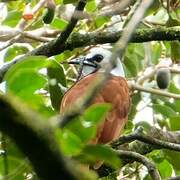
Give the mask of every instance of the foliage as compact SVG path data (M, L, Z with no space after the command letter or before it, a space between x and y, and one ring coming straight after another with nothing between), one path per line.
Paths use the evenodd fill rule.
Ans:
M12 93L28 105L32 109L39 112L42 116L51 118L59 114L60 102L67 88L71 87L77 77L76 71L73 66L59 64L60 62L68 60L87 53L88 49L84 48L80 48L67 51L50 58L42 56L29 56L24 60L12 66L4 76L5 86L1 88L4 94ZM122 166L121 162L114 152L109 146L99 145L87 145L96 136L97 127L101 122L110 109L110 104L102 104L89 107L81 116L77 117L63 129L56 129L56 138L65 156L73 158L82 163L95 163L99 160L103 160L108 165L116 169ZM146 121L140 125L146 127L150 124L166 130L175 131L180 130L180 100L173 99L153 94L138 92L132 96L131 112L129 114L129 121L124 132L128 134L134 130L138 123ZM164 42L130 43L126 50L123 61L127 79L136 81L142 74L146 70L151 67L155 67L163 59L172 59L173 63L177 64L180 59L179 50L180 42L176 42L164 41ZM56 0L56 10L53 21L48 21L49 25L44 24L43 18L46 7L39 9L32 20L25 22L28 25L22 30L28 32L32 32L43 27L52 30L52 34L39 35L45 39L47 35L48 41L55 37L58 33L65 29L69 21L69 16L72 12L72 6L76 5L77 0ZM2 155L0 161L0 176L6 176L12 179L33 179L35 176L31 166L26 158L11 140L6 136L6 145L0 147L2 152L7 148L7 153ZM168 9L166 1L156 1L146 13L144 21L140 24L139 28L164 26L172 27L180 24L179 14L180 10L177 6L177 1L172 0ZM123 26L124 22L119 15L113 17L99 16L94 16L90 19L84 20L80 20L73 32L107 31L108 32L117 31ZM165 150L157 150L150 153L148 157L154 161L163 179L170 177L174 174L180 174L180 154ZM16 29L22 20L22 15L27 4L22 0L4 2L2 7L7 7L2 11L8 14L5 16L0 13L0 19L1 25ZM1 55L1 63L10 62L15 58L36 48L42 43L40 38L30 38L24 37L16 43L6 48ZM97 14L102 11L104 4L99 4L94 0L89 0L84 10L90 14ZM179 75L173 73L167 91L180 95ZM141 177L140 164L135 163L125 166L134 172L123 171L123 175ZM156 88L155 75L143 83L143 86ZM122 19L128 16L129 10L121 13ZM144 169L144 175L140 179L148 179L149 176ZM31 0L31 6L33 7L39 2L36 0ZM1 142L5 135L1 134ZM105 46L109 46L113 47L113 43ZM8 166L5 162L6 155ZM147 112L147 116L143 115Z

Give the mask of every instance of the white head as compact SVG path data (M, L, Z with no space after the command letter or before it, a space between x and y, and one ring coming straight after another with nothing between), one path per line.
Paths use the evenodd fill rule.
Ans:
M99 69L98 71L101 72L103 72L106 67L109 66L112 53L108 50L103 48L97 47L99 48L95 48L91 49L89 54L87 54L85 58L87 62L98 65ZM116 66L111 72L112 75L124 77L125 75L123 68L123 66L119 58L117 58L116 65ZM83 68L83 73L85 74L89 74L93 72L95 70L94 67L91 67L87 65L86 64Z

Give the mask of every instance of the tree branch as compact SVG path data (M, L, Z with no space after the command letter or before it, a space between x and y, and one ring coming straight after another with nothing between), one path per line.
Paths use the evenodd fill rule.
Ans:
M149 173L153 180L161 180L161 178L158 171L153 162L152 162L147 158L146 157L139 154L135 152L126 151L122 150L116 150L118 151L114 151L119 155L120 158L127 159L131 159L131 160L139 162L143 164L147 168Z
M67 41L64 45L58 46L59 42L61 42L60 37L47 43L19 58L14 59L10 62L6 63L1 67L0 72L0 82L2 82L3 78L4 75L11 66L16 63L22 60L26 57L32 55L40 55L51 56L63 53L66 50L72 50L76 48L85 47L85 46L101 44L110 43L114 43L121 37L122 33L122 31L117 31L119 32L99 32L83 34L78 33L74 33L69 37ZM138 29L136 30L131 38L130 42L135 42L135 43L139 42L158 41L167 41L180 40L180 29L176 27L172 27L170 28L162 28L142 29Z
M58 51L63 51L60 49L64 49L66 43L65 43L69 36L72 32L76 25L78 21L78 19L74 16L76 11L83 11L84 8L87 2L86 0L79 0L79 1L75 9L71 19L69 23L65 29L59 36L56 40L51 42L52 44L52 46L49 46L49 44L45 44L45 45L38 48L32 53L35 55L41 55L45 53L46 51L46 56L52 56L58 53L59 54L60 52Z
M122 136L117 140L111 143L112 148L113 147L116 147L121 145L125 143L131 142L135 140L138 140L142 142L147 143L154 146L155 148L159 148L161 149L163 148L171 150L178 151L180 152L180 145L175 143L169 142L164 140L160 140L151 136L147 135L144 134L143 131L142 127L137 128L133 133L132 133L128 135L124 136Z
M85 34L75 33L72 34L66 44L65 49L66 50L70 50L76 48L83 47L91 45L101 44L110 43L114 43L121 37L122 33L122 31L118 31L118 32L95 32ZM148 29L150 28L138 29L136 30L131 38L130 42L135 43L147 42L152 41L167 41L180 40L180 29L179 27L175 27L167 28L162 27L160 28L154 28Z
M146 92L159 95L167 97L176 99L180 99L180 95L178 94L172 93L157 89L149 88L144 87L135 83L129 81L128 84L130 89L135 90Z
M165 148L162 146L158 146L150 144L145 143L138 140L133 140L136 134L140 133L141 131L141 129L136 129L135 132L130 134L126 136L121 136L121 137L110 144L111 147L116 150L123 150L137 153L143 155L147 154L153 151L153 150ZM147 133L148 137L150 137L154 139L163 140L161 141L169 142L175 144L180 144L180 131L173 132L167 131L166 132L160 129L158 129L154 127L150 127ZM108 172L112 173L114 170L109 167L108 167L105 165L104 165L99 169L98 170L98 174L101 176L106 176L110 173ZM127 159L123 159L122 163L124 164L131 163L135 161L130 158L125 158Z

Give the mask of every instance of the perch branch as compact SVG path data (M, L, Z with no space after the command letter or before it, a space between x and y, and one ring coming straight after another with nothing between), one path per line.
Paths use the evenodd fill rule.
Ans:
M126 151L122 150L116 150L118 151L114 151L119 155L120 158L131 159L131 160L139 162L143 164L147 168L149 173L153 180L161 180L161 178L157 169L153 162L152 162L147 158L146 157L139 154L135 152Z
M171 150L178 151L180 152L180 145L178 144L166 141L157 139L157 138L152 137L148 135L145 135L142 131L144 130L141 128L137 128L136 131L128 135L124 136L122 136L117 140L111 143L112 148L113 147L115 146L119 146L125 143L131 142L135 140L138 140L145 143L155 146L157 148L163 148Z

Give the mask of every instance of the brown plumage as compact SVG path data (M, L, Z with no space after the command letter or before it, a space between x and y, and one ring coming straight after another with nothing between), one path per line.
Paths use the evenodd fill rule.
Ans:
M128 118L128 113L130 105L130 99L128 85L125 79L122 77L111 75L111 77L106 83L95 97L92 102L92 104L101 103L110 103L112 106L111 110L105 119L99 126L97 130L97 133L96 138L92 139L90 143L94 144L99 143L107 143L113 141L111 140L117 139L120 135ZM63 98L61 104L60 111L62 114L66 110L71 107L78 98L80 98L87 92L90 85L95 79L98 74L98 72L96 72L85 77L78 82L71 88L67 91Z

